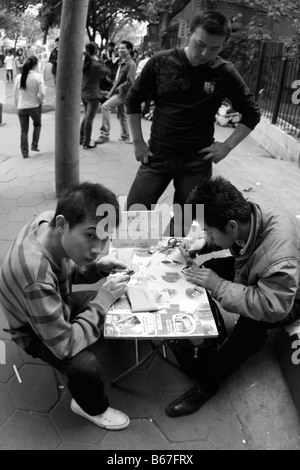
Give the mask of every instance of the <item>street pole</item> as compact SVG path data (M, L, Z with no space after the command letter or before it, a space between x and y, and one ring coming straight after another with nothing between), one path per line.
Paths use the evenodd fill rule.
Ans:
M56 90L55 140L55 165L56 187L56 195L58 198L62 190L71 185L79 184L79 137L80 115L82 64L85 35L85 31L88 7L89 0L63 0L59 45Z

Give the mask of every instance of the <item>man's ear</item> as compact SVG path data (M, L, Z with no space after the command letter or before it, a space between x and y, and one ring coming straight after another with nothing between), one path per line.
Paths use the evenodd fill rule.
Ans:
M234 233L238 232L239 228L238 223L234 220L229 220L225 227L228 232L236 232Z
M63 233L65 231L67 224L65 217L63 215L60 215L56 216L56 229L60 232L58 233Z

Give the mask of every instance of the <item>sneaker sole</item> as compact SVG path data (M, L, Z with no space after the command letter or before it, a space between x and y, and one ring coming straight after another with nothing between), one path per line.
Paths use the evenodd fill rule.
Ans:
M129 426L130 422L129 417L127 420L123 425L102 425L95 421L92 416L87 416L87 415L80 412L81 411L76 409L72 406L72 402L71 404L71 410L76 414L90 421L94 424L103 429L110 430L121 430L126 428Z

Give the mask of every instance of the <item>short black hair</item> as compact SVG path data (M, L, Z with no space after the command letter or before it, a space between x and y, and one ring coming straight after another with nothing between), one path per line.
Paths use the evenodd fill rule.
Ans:
M196 214L196 204L204 204L204 222L210 227L214 227L225 233L225 227L230 220L235 220L244 223L249 222L251 215L251 205L244 197L242 193L229 181L220 176L205 181L198 185L191 193L187 201L192 204L193 214Z
M214 35L225 36L226 40L228 39L231 33L231 28L230 23L226 16L219 12L213 11L205 11L207 12L202 12L198 14L192 19L190 27L190 32L193 33L200 25L207 33Z
M97 210L100 205L109 205L112 211L114 211L117 228L119 224L119 204L114 193L102 185L97 183L84 182L70 187L69 187L62 192L57 203L57 205L54 217L50 223L50 227L55 228L56 218L59 215L63 215L68 223L71 230L76 225L81 223L89 216L93 219L98 219ZM108 214L106 213L101 217L104 217Z
M121 40L123 41L120 41L119 45L122 44L124 44L128 50L132 51L133 49L133 44L129 41L125 40Z

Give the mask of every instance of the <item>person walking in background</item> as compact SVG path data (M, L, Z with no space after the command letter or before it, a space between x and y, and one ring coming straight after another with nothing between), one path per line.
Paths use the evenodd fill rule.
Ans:
M6 76L7 84L12 83L13 83L13 75L14 61L14 57L10 49L4 59L4 64L6 71Z
M31 150L39 152L38 144L40 136L41 126L41 119L42 105L45 100L45 88L44 79L41 73L37 73L38 59L34 56L30 56L23 65L23 73L16 76L13 93L15 106L18 108L18 113L21 129L21 150L23 158L28 158L29 154L28 140L29 124L29 118L33 119L33 130Z
M101 80L110 75L110 71L104 64L99 62L98 57L99 49L96 43L91 42L85 45L85 53L83 65L82 90L81 98L84 108L85 115L81 123L80 130L80 144L83 144L84 149L96 148L96 144L90 145L93 123L100 102L106 97L107 91L102 91L100 86Z
M128 195L127 204L128 209L135 204L142 204L150 210L156 203L169 184L173 179L175 190L173 200L174 206L180 209L179 220L185 202L191 190L202 180L211 178L212 172L212 164L220 162L251 132L260 120L260 112L252 94L240 75L231 63L225 61L218 55L231 33L230 23L223 14L213 11L196 15L191 22L188 45L182 49L173 49L156 54L147 62L139 76L127 95L126 106L136 159L141 163ZM230 99L235 110L242 114L241 122L231 135L223 142L214 141L215 123L215 116L225 97ZM155 103L149 146L144 140L141 124L141 103L151 95ZM178 227L179 231L177 236L182 236L182 227Z
M120 42L118 49L119 57L119 63L115 79L111 89L107 95L107 101L102 106L102 125L100 129L100 137L94 142L97 144L103 144L109 140L110 130L110 115L113 108L117 108L118 118L120 122L121 130L121 136L119 140L125 142L130 143L130 137L129 130L125 108L125 102L128 91L134 82L136 73L136 63L131 57L133 46L129 41L124 40Z
M53 76L54 84L56 86L57 65L58 57L59 42L59 38L56 38L55 41L55 46L51 52L49 57L49 61L52 65L51 71Z
M16 74L17 75L22 73L23 67L25 60L24 54L22 48L18 48L16 53L16 57L14 58L14 62Z

